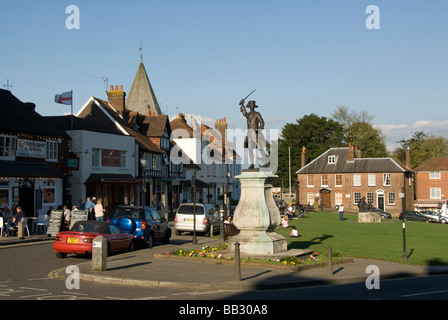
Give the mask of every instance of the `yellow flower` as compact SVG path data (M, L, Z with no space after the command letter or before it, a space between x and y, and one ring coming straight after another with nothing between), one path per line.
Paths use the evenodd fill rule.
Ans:
M287 262L288 261L283 261L283 265L284 263L286 266Z

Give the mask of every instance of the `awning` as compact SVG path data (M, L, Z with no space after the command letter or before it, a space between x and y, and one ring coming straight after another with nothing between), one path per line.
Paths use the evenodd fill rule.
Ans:
M100 183L109 184L117 183L122 184L136 184L140 182L140 179L134 178L132 175L128 174L91 174L85 182L85 184L102 184Z
M9 161L0 161L0 177L5 178L57 178L63 178L64 173L60 171L54 166L48 163L44 162L31 162Z
M414 207L429 207L433 208L435 207L440 208L443 203L447 201L446 199L419 199L414 203Z

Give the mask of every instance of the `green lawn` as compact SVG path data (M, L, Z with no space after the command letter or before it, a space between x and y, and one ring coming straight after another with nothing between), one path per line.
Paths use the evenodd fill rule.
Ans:
M320 212L306 213L305 218L291 220L287 229L280 227L276 229L277 233L284 235L288 242L288 248L312 249L322 254L326 254L329 246L335 253L339 253L344 256L375 259L402 262L403 245L402 228L402 221L397 219L384 219L382 224L364 223L358 223L356 214L344 214L344 221L340 221L337 213ZM448 264L448 225L410 221L406 221L406 246L409 264L421 265L436 264ZM289 233L293 224L298 228L300 238L290 238Z

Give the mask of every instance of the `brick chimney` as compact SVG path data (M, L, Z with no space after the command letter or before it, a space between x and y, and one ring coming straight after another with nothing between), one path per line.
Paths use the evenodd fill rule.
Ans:
M349 143L349 149L347 155L347 161L354 161L355 156L355 152L353 147L351 143Z
M359 150L357 144L355 147L355 157L358 158L362 158L362 153L360 149Z
M406 152L406 167L410 170L412 168L411 159L411 151L409 147L407 147Z
M121 84L120 86L116 85L115 84L115 88L112 84L110 87L110 91L107 92L109 104L118 112L123 116L124 115L125 105L125 100L126 94L123 90L123 86Z
M305 165L306 167L307 161L307 157L306 148L307 147L303 146L301 156L301 167L302 169Z
M219 131L221 135L222 143L224 146L226 139L226 134L227 124L225 116L224 118L223 118L216 120L215 125L215 129Z

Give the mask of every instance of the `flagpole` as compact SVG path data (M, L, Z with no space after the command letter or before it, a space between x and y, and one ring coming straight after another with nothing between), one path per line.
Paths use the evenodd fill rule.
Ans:
M69 151L72 152L73 145L72 147L73 141L73 90L71 90L71 119L70 117L71 121L71 134L70 143L70 147Z

